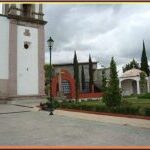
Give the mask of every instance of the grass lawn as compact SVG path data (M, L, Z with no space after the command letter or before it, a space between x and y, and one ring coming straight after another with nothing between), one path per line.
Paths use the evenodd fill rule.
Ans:
M150 99L142 99L135 96L133 97L127 98L123 98L123 100L125 100L129 102L131 104L135 106L146 107L150 108Z
M122 99L123 101L127 101L129 105L136 106L145 107L149 107L150 109L150 99L141 99L140 97L140 99L136 96L132 96L134 97L123 97ZM101 100L97 101L86 101L80 102L81 104L94 105L105 105L105 103Z
M140 98L137 96L131 96L129 97L122 97L122 102L121 106L113 109L112 108L108 108L102 100L94 101L84 101L76 103L66 103L62 105L62 108L66 108L75 109L91 111L104 112L120 113L123 114L141 115L143 115L150 116L150 98L144 99L145 98Z

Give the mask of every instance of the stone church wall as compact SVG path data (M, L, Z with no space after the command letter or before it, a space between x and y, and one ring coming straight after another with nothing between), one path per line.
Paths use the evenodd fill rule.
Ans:
M7 87L9 75L9 70L8 72L9 67L9 63L8 59L9 55L9 22L7 18L3 16L0 16L0 26L1 24L0 29L0 95L5 95L7 92L8 87L7 89Z

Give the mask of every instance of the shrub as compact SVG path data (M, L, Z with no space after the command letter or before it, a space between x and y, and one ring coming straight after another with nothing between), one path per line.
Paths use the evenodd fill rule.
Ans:
M137 96L137 94L133 94L124 96L122 97L126 98L132 98Z
M81 105L80 109L81 107L81 110L91 111L94 111L94 109L93 105L92 105L85 104Z
M130 102L125 101L123 102L122 102L121 106L111 107L107 107L106 105L87 103L81 103L83 102L75 103L72 102L72 103L65 102L61 104L61 108L75 109L78 110L92 111L99 112L104 112L115 113L122 114L139 115L143 115L150 116L150 108L147 107L145 108L137 106L134 106L129 103Z
M60 107L60 102L56 101L55 99L53 102L53 106L55 109Z
M40 103L40 106L42 110L47 110L48 107L46 103Z
M141 94L137 96L139 99L150 99L150 93L144 93L146 94Z
M121 106L131 106L132 104L132 103L126 100L122 100L121 102Z
M40 103L40 108L41 106L42 110L49 110L47 109L51 108L51 104L50 101L45 102L47 103ZM59 107L60 107L60 103L57 101L52 101L53 109L55 109Z
M108 112L108 108L104 105L96 105L95 107L95 111L98 112Z
M139 108L138 107L126 106L120 106L122 107L118 107L116 111L117 113L128 114L136 115L139 114Z
M117 72L116 63L114 60L113 56L110 63L110 79L107 86L106 85L106 89L104 93L103 100L103 101L106 105L107 106L111 108L111 107L115 107L120 105L121 101L121 92L119 88L119 81Z
M150 108L145 108L145 114L146 116L150 116Z

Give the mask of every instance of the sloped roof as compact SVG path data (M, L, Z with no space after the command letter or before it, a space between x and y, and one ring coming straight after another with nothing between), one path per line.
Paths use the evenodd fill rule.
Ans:
M132 69L125 71L121 76L121 78L132 77L140 76L140 73L143 72L139 69L132 68Z

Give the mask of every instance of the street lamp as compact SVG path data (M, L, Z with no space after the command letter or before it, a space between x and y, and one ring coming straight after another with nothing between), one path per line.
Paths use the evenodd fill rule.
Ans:
M50 90L49 88L50 92L49 96L50 104L50 111L49 115L53 115L53 110L52 97L52 73L51 60L51 53L52 47L54 42L52 38L50 37L47 42L48 44L49 49L50 53L50 71L49 75L50 81Z

